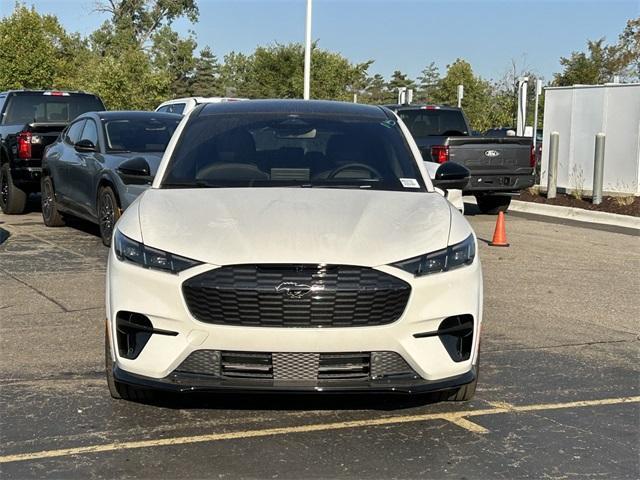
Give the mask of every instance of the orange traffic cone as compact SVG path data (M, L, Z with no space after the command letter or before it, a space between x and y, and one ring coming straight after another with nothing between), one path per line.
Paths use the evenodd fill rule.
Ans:
M503 212L499 212L496 224L492 241L488 244L491 246L508 247L509 243L507 242L505 224L505 218Z

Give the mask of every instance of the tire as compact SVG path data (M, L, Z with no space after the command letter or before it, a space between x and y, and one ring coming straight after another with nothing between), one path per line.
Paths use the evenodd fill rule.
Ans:
M52 180L49 176L42 178L41 187L41 199L42 213L44 224L48 227L57 227L64 226L65 224L64 218L58 210L55 201L55 192Z
M110 247L114 226L121 215L121 210L116 196L112 188L107 186L99 189L97 200L98 223L102 242L105 246Z
M13 182L8 162L0 166L0 207L5 214L23 214L25 210L28 194L27 192L17 187Z
M456 402L469 401L474 397L476 390L478 382L480 371L480 357L478 356L476 368L476 377L473 382L462 386L454 390L450 390L441 392L440 393L439 401L452 401Z
M112 398L122 400L144 403L152 401L155 397L152 391L140 389L117 381L115 380L113 372L113 361L111 353L108 330L108 325L105 328L105 371L109 392Z
M500 212L505 212L508 210L511 200L511 196L505 195L476 195L476 199L478 207L482 213L489 214L497 214Z

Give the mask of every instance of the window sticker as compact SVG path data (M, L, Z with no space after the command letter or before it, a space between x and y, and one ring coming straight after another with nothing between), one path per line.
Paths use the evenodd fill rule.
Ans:
M393 120L387 120L379 123L381 124L381 125L387 128L393 128L396 124L397 123Z
M419 182L416 179L412 178L401 178L399 179L403 187L408 188L420 188Z

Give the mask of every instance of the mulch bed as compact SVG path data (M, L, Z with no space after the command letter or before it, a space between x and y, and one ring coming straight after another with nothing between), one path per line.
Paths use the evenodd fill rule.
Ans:
M536 194L526 190L521 192L519 196L514 198L516 200L526 201L536 203L562 206L578 208L589 210L598 211L640 217L640 197L635 197L633 202L629 205L620 204L622 199L609 196L604 196L601 205L593 205L590 200L578 199L570 195L558 193L556 198L552 199L548 199L542 194Z

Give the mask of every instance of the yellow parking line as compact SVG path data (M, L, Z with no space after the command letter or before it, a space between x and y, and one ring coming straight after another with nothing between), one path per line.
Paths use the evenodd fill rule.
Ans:
M468 420L463 417L459 417L457 418L449 418L448 420L452 423L473 433L485 434L490 432L489 430L475 423Z
M538 404L504 407L445 413L438 413L368 419L329 423L233 432L136 441L127 441L62 449L23 453L0 456L0 464L6 463L105 452L164 446L180 445L227 440L240 439L335 430L365 427L371 427L437 420L445 420L477 433L485 433L486 429L467 420L466 417L471 417L514 412L524 412L546 410L564 409L640 402L640 396L614 398L557 403Z
M488 404L492 406L497 408L501 408L509 410L513 410L513 405L509 403L505 402L495 401L489 401Z

